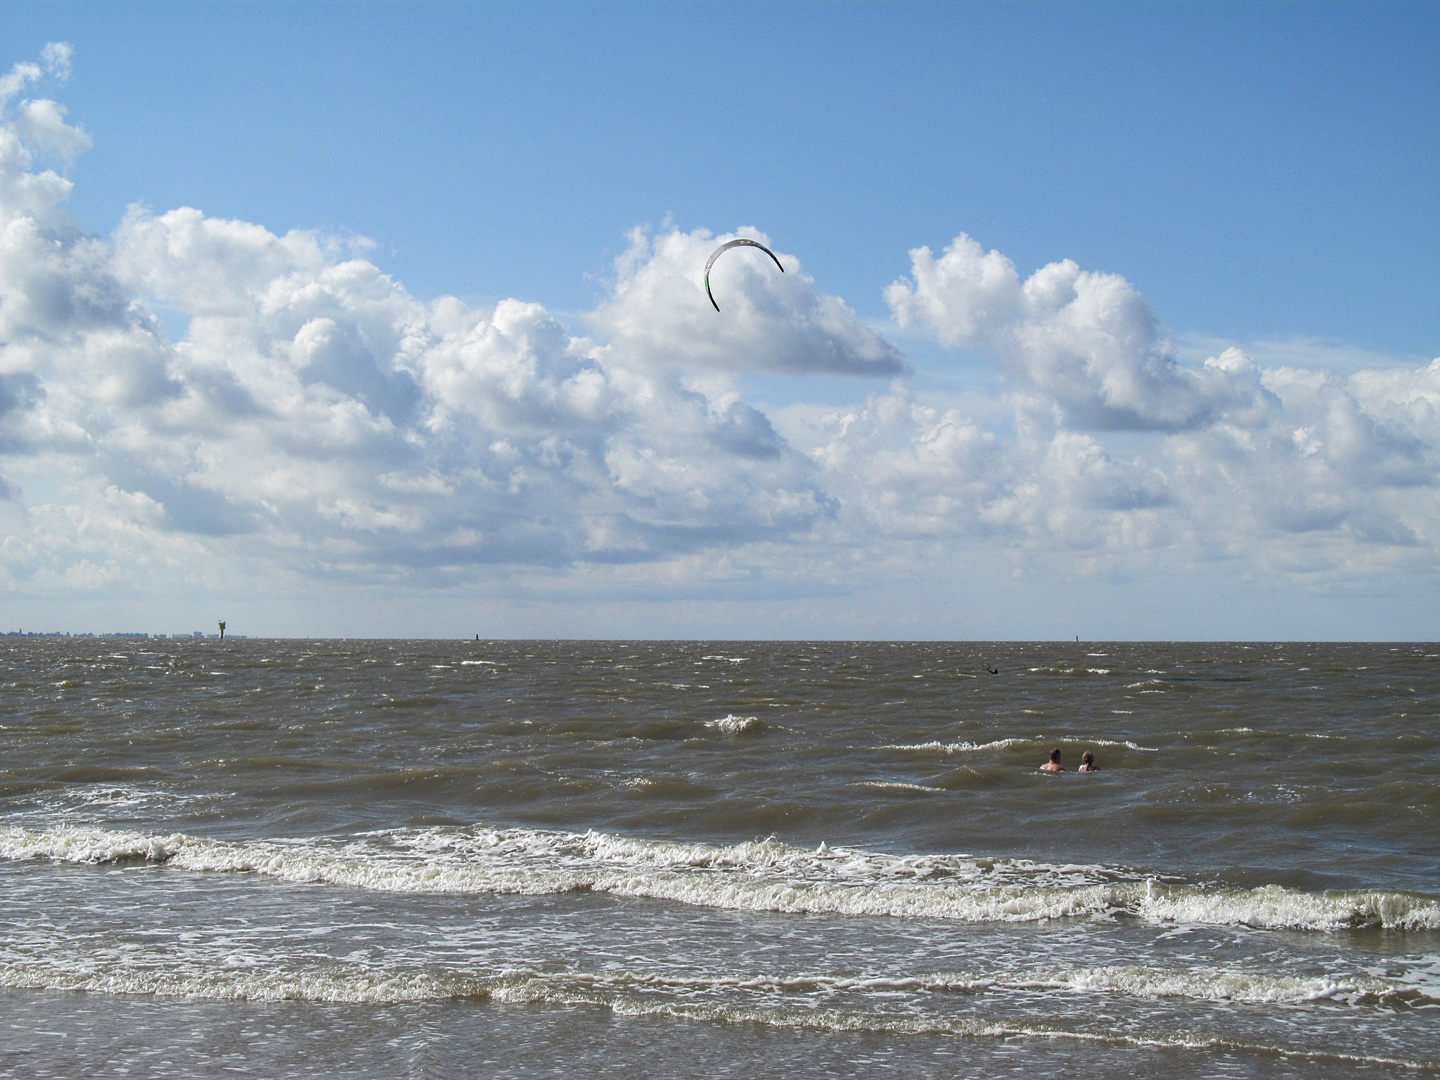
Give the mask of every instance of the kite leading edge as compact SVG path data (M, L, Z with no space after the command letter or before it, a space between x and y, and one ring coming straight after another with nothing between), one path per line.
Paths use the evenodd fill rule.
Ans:
M727 242L719 246L710 256L706 264L704 274L704 284L706 293L716 311L720 310L711 292L709 281L709 272L718 257L728 249L739 246L755 247L766 253L775 263L783 274L785 269L779 260L769 248L759 242L744 238L739 238Z

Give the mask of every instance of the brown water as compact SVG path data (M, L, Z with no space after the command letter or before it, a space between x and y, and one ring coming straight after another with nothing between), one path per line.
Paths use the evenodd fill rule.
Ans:
M1440 795L1432 770L1440 735L1440 648L1426 645L271 641L17 640L0 653L0 996L12 1021L0 1036L0 1075L306 1076L839 1075L1328 1076L1440 1074ZM1054 746L1071 769L1091 749L1101 771L1046 776L1035 769Z

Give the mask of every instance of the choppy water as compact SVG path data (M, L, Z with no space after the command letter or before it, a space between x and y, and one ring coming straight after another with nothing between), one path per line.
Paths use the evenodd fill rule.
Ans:
M1356 1076L1440 1074L1440 696L1440 646L1345 645L129 641L73 639L6 643L0 664L0 1076L833 1076ZM1035 770L1055 745L1072 769L1092 749L1102 771L1048 776Z

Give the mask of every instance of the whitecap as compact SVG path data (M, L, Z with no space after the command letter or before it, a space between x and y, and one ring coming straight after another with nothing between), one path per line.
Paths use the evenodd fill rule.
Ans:
M48 829L0 828L0 857L94 864L143 861L191 872L250 872L282 880L400 893L514 893L534 895L583 890L727 909L789 913L946 919L964 922L1029 922L1064 917L1127 916L1158 924L1233 926L1310 931L1381 927L1392 930L1440 930L1440 898L1383 891L1308 892L1272 885L1250 889L1167 882L1125 868L953 855L900 855L838 847L819 852L768 839L727 846L638 839L591 831L585 834L477 827L391 831L338 839L220 841L177 833L165 835L76 827Z
M727 735L735 735L759 732L764 730L765 724L756 716L740 716L730 714L718 719L704 722L706 727L713 728Z
M1019 745L1034 745L1038 740L1017 738L1007 738L980 743L964 741L947 743L938 741L910 744L891 744L883 745L878 749L909 752L930 752L950 754L968 753L1002 749Z

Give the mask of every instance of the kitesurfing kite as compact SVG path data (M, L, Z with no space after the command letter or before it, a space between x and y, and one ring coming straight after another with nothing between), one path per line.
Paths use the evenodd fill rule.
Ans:
M707 295L716 311L720 310L710 290L709 277L710 270L718 257L728 249L739 246L757 247L771 257L783 274L784 269L779 260L769 248L754 240L739 238L727 242L718 247L711 255L707 261L704 273L704 284Z

